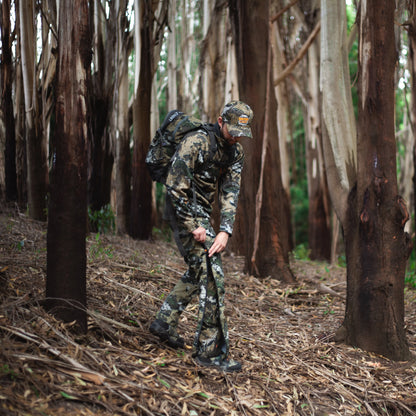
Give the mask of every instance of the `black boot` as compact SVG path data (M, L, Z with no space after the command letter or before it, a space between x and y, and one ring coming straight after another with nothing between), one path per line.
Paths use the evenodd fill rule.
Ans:
M157 319L152 322L149 329L151 333L158 337L162 341L166 341L169 346L173 348L184 348L185 343L183 339L177 334L176 330L167 323L159 319Z

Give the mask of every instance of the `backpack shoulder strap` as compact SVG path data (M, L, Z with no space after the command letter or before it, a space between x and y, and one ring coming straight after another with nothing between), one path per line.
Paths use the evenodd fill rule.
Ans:
M210 140L210 144L209 155L210 159L213 159L218 147L217 146L217 142L214 131L214 126L211 124L206 123L206 124L203 125L203 129L207 132Z

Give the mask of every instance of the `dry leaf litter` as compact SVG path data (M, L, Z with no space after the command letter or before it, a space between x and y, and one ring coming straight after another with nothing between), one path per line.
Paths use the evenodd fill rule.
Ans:
M171 416L266 415L416 415L416 362L393 362L379 356L333 341L333 335L343 318L346 286L344 268L323 263L292 260L291 266L297 278L297 285L285 285L272 278L260 279L244 274L243 259L226 252L223 259L227 280L226 308L229 322L231 357L242 362L243 372L228 374L196 366L190 350L196 324L197 306L196 301L182 316L178 329L188 345L182 350L171 349L148 332L148 328L163 300L186 268L174 244L160 238L153 241L139 241L123 236L89 234L88 241L87 288L88 292L88 334L75 336L70 324L64 324L45 312L41 305L44 296L46 272L46 224L31 220L17 210L2 207L0 215L0 415L78 415L166 415ZM405 290L406 328L411 351L416 350L416 295L414 290Z

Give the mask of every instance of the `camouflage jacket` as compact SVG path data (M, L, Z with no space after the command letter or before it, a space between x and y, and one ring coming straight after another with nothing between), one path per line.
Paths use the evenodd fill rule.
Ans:
M217 190L221 216L220 231L224 231L231 235L235 218L240 187L244 153L241 144L237 143L230 147L223 138L217 122L214 130L217 141L217 150L213 158L210 158L210 139L206 131L200 130L187 136L179 145L173 157L166 182L167 191L173 204L177 220L183 224L190 233L200 226L208 228L210 221L210 217ZM195 187L196 207L194 203L193 189L193 182Z

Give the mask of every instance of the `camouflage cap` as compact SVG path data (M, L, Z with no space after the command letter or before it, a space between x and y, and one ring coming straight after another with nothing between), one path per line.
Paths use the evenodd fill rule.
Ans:
M247 137L252 138L251 123L253 116L253 111L248 105L241 101L232 101L226 104L222 112L221 116L223 120L227 125L228 131L232 137Z

